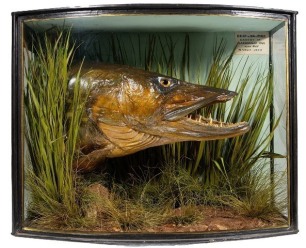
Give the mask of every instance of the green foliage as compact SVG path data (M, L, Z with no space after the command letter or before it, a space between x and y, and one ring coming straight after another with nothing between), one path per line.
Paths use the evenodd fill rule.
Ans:
M202 184L193 178L184 169L170 165L148 181L141 178L135 178L129 183L121 184L113 183L108 193L102 193L96 191L88 190L87 195L91 195L91 199L86 211L97 222L103 222L106 229L110 222L115 230L130 231L141 230L166 224L183 225L190 225L203 218L202 214L198 211L197 206L204 203L207 199L205 190ZM104 188L101 184L95 186ZM90 174L95 178L96 174Z
M143 180L139 179L139 187L137 187L132 191L134 196L135 195L140 199L143 204L149 207L160 206L168 205L171 209L183 206L192 205L197 205L203 203L204 200L203 189L202 185L198 181L198 180L190 176L190 175L185 169L180 167L176 167L175 164L169 164L156 175L148 181Z
M95 174L80 176L73 170L78 133L82 117L85 99L80 90L80 81L77 77L75 88L70 92L68 88L68 71L76 48L70 45L69 33L60 33L54 41L46 37L32 48L33 55L29 54L24 97L25 113L25 128L28 156L25 181L30 193L28 215L32 225L39 225L46 228L85 229L92 228L113 231L136 231L165 224L190 225L206 217L199 210L199 205L229 206L240 214L265 219L276 218L286 210L287 202L281 180L271 180L265 166L270 158L281 157L269 151L270 143L279 122L279 117L270 116L270 111L273 106L273 77L271 68L265 74L251 67L247 68L247 59L242 59L235 69L233 65L233 53L227 54L225 41L216 42L207 77L201 75L202 67L196 68L196 73L191 76L190 39L188 33L184 39L184 45L179 48L171 36L154 34L143 37L138 36L138 42L123 40L119 35L111 34L105 40L86 38L83 45L78 49L83 59L84 53L93 60L132 65L187 80L193 77L197 83L234 90L239 94L230 103L216 105L200 110L200 114L228 122L248 121L251 127L249 132L239 137L215 141L178 143L146 150L130 156L109 160L110 174ZM107 185L108 191L103 194L91 189L94 184ZM235 89L231 85L239 67L244 68ZM108 55L103 54L105 44L111 48ZM128 50L133 51L134 56L130 56Z
M70 45L70 32L66 33L60 32L54 42L46 36L40 42L39 38L36 45L32 47L33 54L28 53L26 59L27 66L26 71L26 79L24 95L25 117L25 130L28 156L26 168L27 170L26 179L26 183L31 195L31 201L29 207L29 215L35 218L39 216L43 218L57 215L63 222L71 220L70 215L74 216L79 216L79 210L76 204L75 177L72 164L75 157L77 139L85 101L82 98L80 91L80 80L77 79L74 88L70 94L71 101L68 102L68 72L72 59L75 48ZM67 116L67 109L72 109L74 114L71 116Z
M195 223L198 221L199 221L205 217L203 216L201 216L201 212L198 209L196 205L187 205L189 206L184 206L176 209L171 213L167 214L169 215L166 220L167 223L172 223L178 226L183 225L190 225Z
M219 161L223 160L224 167L232 180L238 180L248 173L259 163L261 163L263 153L267 152L275 129L278 125L279 117L275 123L270 123L270 109L272 108L273 84L273 78L270 72L266 75L258 74L252 90L247 95L247 88L250 87L250 75L248 71L246 77L239 82L236 90L239 94L231 103L228 112L225 107L219 105L210 111L213 117L219 119L224 119L228 122L232 123L242 121L247 121L251 127L250 131L242 136L231 139L220 140L216 141L205 142L204 149L206 152L206 156L202 157L202 165L205 164L205 170L201 172L204 180L209 183L219 183L220 172L216 175L215 161ZM272 132L269 131L272 124ZM194 168L194 172L200 168Z
M264 171L265 164L259 166L254 170L244 176L241 180L241 186L234 188L234 191L231 191L231 194L225 194L220 197L220 202L225 205L230 207L235 210L237 214L249 217L253 217L260 218L264 220L285 222L285 218L281 218L287 210L287 189L285 186L286 174L284 173L274 175L274 181L270 182L270 175Z
M223 120L230 123L245 121L251 126L251 130L247 133L241 136L235 138L211 141L176 143L168 146L164 146L164 157L166 161L178 161L180 165L187 169L192 176L199 177L204 181L206 185L215 185L219 183L223 176L220 170L215 166L217 161L223 161L224 167L231 180L238 180L251 170L262 159L262 155L267 152L267 150L273 137L273 132L279 123L279 117L274 123L270 123L270 110L273 106L272 100L273 94L273 76L269 70L266 74L258 72L254 81L254 71L250 66L245 73L245 77L240 77L235 90L239 94L228 104L220 104L211 106L200 110L202 116L212 116L212 119ZM233 51L230 55L224 57L226 44L222 41L216 45L213 53L212 62L206 82L207 85L219 88L232 88L233 79L235 75L236 70L232 70ZM272 132L270 132L270 125L272 125ZM245 66L247 64L247 60L245 60ZM240 62L238 66L242 66ZM181 63L186 65L186 62Z

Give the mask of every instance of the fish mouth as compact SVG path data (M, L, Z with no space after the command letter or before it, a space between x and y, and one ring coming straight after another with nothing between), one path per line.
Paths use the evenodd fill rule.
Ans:
M207 116L206 118L201 115L197 114L193 115L194 114L191 114L187 116L182 121L196 125L200 125L218 128L232 128L244 126L248 125L248 123L246 122L230 123L221 121L221 120L219 121L212 119L211 114L208 118Z
M225 102L230 100L237 95L237 93L232 91L225 91L225 90L219 95L214 97L208 98L200 98L195 101L196 102L189 101L186 106L181 107L169 112L165 114L164 119L170 121L180 120L182 117L187 116L191 113L201 108L209 106L213 104L218 103ZM202 120L205 120L204 116Z
M170 136L174 135L177 139L182 141L189 140L199 141L208 140L213 140L218 139L229 138L241 135L249 131L251 126L246 122L239 122L233 123L214 120L211 116L207 117L197 114L190 114L179 120L168 122L169 130L174 131Z
M230 100L238 94L236 92L228 91L224 90L221 94L210 98L203 99L199 99L195 102L188 102L185 107L183 106L172 111L166 114L164 121L167 122L170 131L169 136L175 136L177 140L185 141L186 140L192 140L196 141L211 140L235 137L243 134L249 131L250 127L248 123L243 121L234 123L226 122L220 120L216 120L212 118L211 114L206 117L200 114L202 108L218 103L226 102Z

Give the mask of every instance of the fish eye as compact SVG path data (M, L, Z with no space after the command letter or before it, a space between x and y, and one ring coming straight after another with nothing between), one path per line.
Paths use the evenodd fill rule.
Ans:
M172 86L173 82L172 79L166 78L159 78L159 81L160 85L166 88Z

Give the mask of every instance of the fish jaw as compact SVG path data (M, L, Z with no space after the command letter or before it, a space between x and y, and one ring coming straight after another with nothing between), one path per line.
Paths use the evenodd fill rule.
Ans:
M227 123L221 121L217 121L210 118L205 118L200 115L197 115L194 120L192 117L185 117L180 120L174 121L164 121L161 125L154 128L156 132L159 132L163 138L164 144L169 143L185 141L203 141L230 138L242 135L250 130L250 126L247 122Z

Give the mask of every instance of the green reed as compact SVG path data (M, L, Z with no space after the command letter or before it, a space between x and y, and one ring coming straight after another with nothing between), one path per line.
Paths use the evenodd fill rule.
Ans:
M270 143L279 122L279 117L270 117L270 111L273 106L273 80L272 67L264 73L253 66L249 66L247 58L243 58L234 68L234 49L229 54L226 44L223 40L215 43L207 75L203 75L204 65L198 64L192 72L191 50L192 46L190 37L187 33L184 38L183 46L179 46L173 36L156 34L123 36L114 34L92 33L82 36L81 45L76 49L71 43L69 33L60 33L56 39L45 38L32 47L33 56L28 56L28 64L24 97L25 113L25 129L28 153L26 181L27 187L30 192L29 215L32 224L38 223L43 227L72 229L79 228L108 228L107 223L113 224L115 228L126 231L146 228L167 223L188 224L196 222L199 217L197 210L198 205L230 206L240 214L268 219L272 216L279 216L280 208L275 206L274 197L280 198L280 202L286 202L286 197L279 188L282 181L278 180L271 182L264 166L274 154L269 151ZM109 186L109 197L87 191L92 182L91 175L81 177L73 170L78 132L85 103L79 89L79 79L68 100L68 73L73 57L77 60L83 59L84 55L87 59L120 64L127 64L193 82L237 91L238 95L230 103L211 106L199 111L202 115L229 122L248 121L251 127L249 132L239 137L215 141L195 142L183 142L145 150L133 155L109 160L108 165L116 176L106 183L101 181L107 174L93 176L101 184ZM234 82L239 68L243 68L238 82ZM178 215L174 214L173 209L181 208L182 213ZM93 208L97 210L97 215L91 213ZM75 115L67 115L71 111Z
M29 51L24 61L27 65L25 75L26 75L24 95L25 119L26 152L27 156L25 167L27 172L25 180L27 188L30 193L29 215L35 218L38 216L44 218L49 215L54 216L61 216L63 222L67 221L67 216L72 215L78 215L78 208L76 204L75 179L75 173L72 165L74 160L79 129L85 102L80 93L80 80L77 78L74 89L70 92L68 88L68 82L69 76L68 71L72 61L75 48L70 41L70 32L61 32L57 34L55 39L51 39L46 35L42 40L36 39L34 44L31 48L32 53ZM67 109L72 109L74 114L71 116L67 116ZM68 94L70 94L71 101L68 101Z

